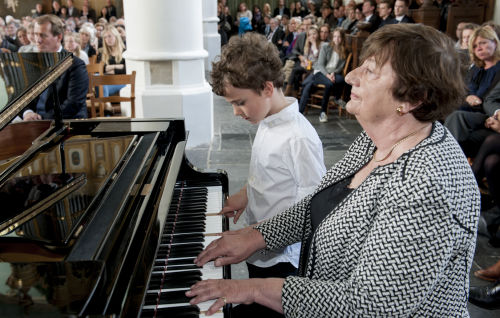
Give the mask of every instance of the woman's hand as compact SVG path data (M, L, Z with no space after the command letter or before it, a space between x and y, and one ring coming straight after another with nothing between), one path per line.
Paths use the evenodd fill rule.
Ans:
M466 101L469 105L473 106L477 106L482 104L482 99L474 95L469 95L466 97Z
M227 217L234 217L233 223L236 224L236 223L245 209L248 203L247 193L246 190L246 186L237 193L231 196L226 200L225 205L219 214L223 215Z
M246 259L255 252L266 247L264 239L261 233L252 227L249 227L235 231L229 231L222 233L222 237L210 243L197 257L194 262L197 266L201 267L209 261L214 260L214 266L221 266L238 263Z
M333 73L329 74L326 76L332 83L335 83L335 74Z
M493 130L498 133L500 133L500 122L496 116L492 116L488 118L487 118L485 122L485 127Z
M212 315L223 307L227 303L249 304L256 302L282 313L281 295L284 279L274 278L266 279L229 280L209 280L201 281L193 285L186 293L186 297L194 297L189 303L195 305L208 300L217 299L207 312L208 315Z

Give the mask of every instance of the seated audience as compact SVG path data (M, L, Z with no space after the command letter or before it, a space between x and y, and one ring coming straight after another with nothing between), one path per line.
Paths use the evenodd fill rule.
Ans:
M355 12L355 6L354 8L350 6L346 8L347 17L342 21L341 26L346 32L348 34L350 34L352 31L357 21L356 19Z
M297 17L304 18L307 14L307 12L305 8L303 7L301 2L300 1L296 1L298 2L295 2L295 9L293 13L291 13L292 15L292 17Z
M322 42L330 42L330 28L328 24L324 24L319 28L320 40Z
M291 16L290 11L290 9L286 7L285 2L285 0L278 0L278 7L275 8L273 13L273 17L286 15Z
M66 0L68 15L70 17L79 17L81 16L80 12L74 5L73 0Z
M303 244L298 277L241 280L204 280L196 283L185 292L192 306L214 298L207 314L211 315L229 303L249 304L258 303L288 317L463 317L469 316L466 295L475 246L480 202L476 183L468 162L454 139L438 121L460 101L464 88L463 82L457 80L460 76L459 64L451 39L429 26L410 24L393 24L382 28L365 41L362 65L347 75L346 82L353 86L353 96L347 105L347 111L355 116L364 130L344 156L329 170L318 188L299 202L268 220L237 231L229 231L211 243L194 261L198 267L212 260L216 266L238 263L259 251L265 256L272 249L299 242Z
M365 17L363 22L369 23L369 27L367 29L368 32L372 33L378 29L380 24L381 20L376 11L376 8L377 4L375 0L364 0L362 6L362 12Z
M468 93L464 104L456 111L449 115L446 119L445 124L452 134L458 141L467 156L474 157L483 141L492 131L484 128L484 123L487 118L495 115L495 113L500 107L500 72L497 71L500 69L500 53L499 40L496 34L492 29L485 27L481 27L474 31L469 41L469 51L474 64L469 71L468 77Z
M87 19L87 21L91 21L92 23L96 23L97 21L97 17L96 12L90 5L88 0L83 0L82 10L81 15L86 17Z
M22 26L18 28L16 32L16 37L18 40L20 44L20 47L25 46L30 44L30 41L27 34L27 29Z
M91 57L97 54L97 52L93 44L96 41L95 36L96 31L93 27L92 25L86 24L81 27L79 31L80 37L80 44L81 50L85 52L88 56L89 57Z
M53 15L60 16L61 10L61 6L59 2L55 0L52 3L52 12L51 12Z
M111 0L106 0L106 7L105 5L106 11L106 15L105 17L109 22L112 17L118 18L117 13L116 7L113 5L113 1Z
M295 46L298 35L299 34L297 28L299 24L300 26L300 18L296 17L292 17L290 21L283 40L283 44L282 49L280 53L280 57L282 61L283 65L284 64L286 59L287 59L291 56L293 48Z
M364 15L362 11L362 5L357 5L355 9L355 20L356 22L352 28L351 34L354 35L361 31L360 30L358 27L358 25L364 23L365 16Z
M262 11L263 15L263 16L267 16L271 17L273 16L270 4L268 3L264 3Z
M325 86L321 105L322 109L319 119L320 122L328 122L327 114L326 114L330 97L333 91L334 85L338 87L344 84L343 70L345 65L347 56L345 44L346 44L345 30L341 28L335 28L332 39L330 43L322 43L318 60L314 65L314 72L305 79L302 84L303 88L300 100L299 111L303 113L307 104L312 87L315 85L321 84Z
M457 51L459 52L462 64L463 70L463 74L467 74L468 71L472 64L472 61L470 57L469 50L469 40L472 34L479 26L479 25L472 23L464 23L461 28L462 29L458 36L458 41L456 45ZM457 46L458 43L458 48Z
M35 6L35 11L32 16L34 18L36 18L44 14L42 3L36 3Z
M35 40L34 30L35 22L31 22L29 26L27 28L27 35L29 42L27 45L24 45L19 48L18 52L37 52L37 46Z
M238 9L234 23L236 27L239 27L240 19L240 18L245 17L247 18L250 23L251 19L252 21L253 15L251 11L247 9L247 6L245 2L241 2L238 7Z
M271 18L270 21L270 28L269 33L265 36L268 41L273 43L278 49L279 50L281 50L283 42L284 35L284 31L280 28L278 20L275 18Z
M253 8L252 26L252 28L254 31L259 33L264 34L264 30L265 26L264 18L261 11L260 7L258 5L254 5Z

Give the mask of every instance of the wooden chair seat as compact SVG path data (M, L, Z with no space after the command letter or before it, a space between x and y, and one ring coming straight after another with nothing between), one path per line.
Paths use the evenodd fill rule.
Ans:
M131 74L101 75L90 74L90 83L91 87L99 87L99 97L97 97L93 94L91 97L90 108L91 118L97 117L96 108L99 107L99 116L104 116L104 104L109 102L110 103L131 102L131 117L135 119L135 79L136 73L134 70ZM102 88L105 85L130 85L131 88L130 93L130 97L119 96L115 96L103 97L103 93Z

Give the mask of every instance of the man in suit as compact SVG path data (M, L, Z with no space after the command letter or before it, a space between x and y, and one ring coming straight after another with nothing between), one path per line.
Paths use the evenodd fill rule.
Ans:
M393 24L397 23L393 17L392 15L392 11L391 0L381 0L378 5L378 12L381 19L381 22L379 27L381 27L388 24Z
M362 8L362 12L365 17L364 21L370 23L370 28L369 26L368 32L372 33L377 30L380 24L381 20L377 13L375 11L377 4L375 0L364 0Z
M273 17L275 17L278 15L282 16L286 14L287 15L290 17L291 16L289 8L287 8L285 4L285 0L279 0L278 7L276 8L275 9L273 13Z
M71 17L80 17L80 13L78 9L74 7L73 0L67 0L67 6L68 16Z
M407 15L409 3L409 0L396 0L395 4L394 5L394 10L396 23L414 23L413 19Z
M73 58L73 65L55 81L59 101L62 112L63 118L67 119L87 117L86 101L86 96L88 89L88 76L84 62L78 58ZM64 30L64 26L60 18L53 15L45 15L36 19L34 31L36 44L39 52L64 52L61 43ZM54 118L54 108L53 110L54 99L51 88L48 88L36 99L29 105L29 109L25 110L23 114L23 121L33 120L50 119Z
M275 18L271 18L270 23L270 31L269 33L266 37L268 41L273 43L278 49L279 50L281 50L283 44L284 32L279 26L279 21Z

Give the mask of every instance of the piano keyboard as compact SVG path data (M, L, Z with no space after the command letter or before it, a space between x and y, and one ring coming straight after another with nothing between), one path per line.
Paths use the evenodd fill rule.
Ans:
M205 317L204 313L215 301L204 302L196 306L189 305L189 298L185 296L185 292L195 283L200 280L230 278L225 276L223 267L214 267L213 262L208 263L202 268L197 267L193 262L197 255L211 242L219 237L219 233L228 229L223 226L222 216L216 214L222 209L223 200L222 187L218 185L201 186L182 182L176 185L160 243L156 256L142 308L141 317ZM224 312L220 311L210 317L224 317Z

